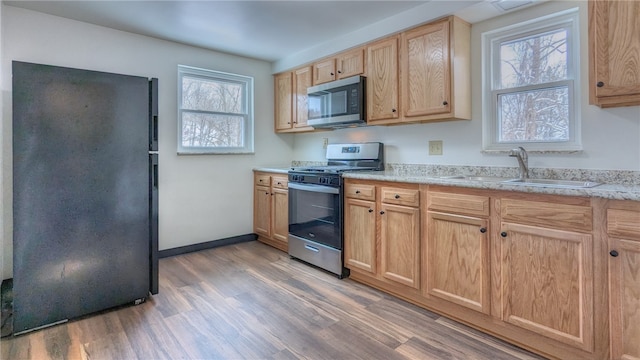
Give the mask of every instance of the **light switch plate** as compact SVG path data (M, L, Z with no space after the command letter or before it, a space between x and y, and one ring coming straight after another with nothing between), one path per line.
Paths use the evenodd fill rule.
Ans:
M443 141L441 140L432 140L434 141L429 141L429 155L442 155L443 153Z

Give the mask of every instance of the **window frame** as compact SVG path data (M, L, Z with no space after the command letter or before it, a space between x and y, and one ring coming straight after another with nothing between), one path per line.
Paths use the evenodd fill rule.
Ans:
M580 114L581 105L580 78L580 45L579 14L578 7L562 11L482 33L482 58L483 148L483 152L504 152L519 146L525 147L528 151L547 152L577 152L582 150ZM529 141L499 142L499 95L514 94L521 92L568 87L569 106L569 139L565 141ZM543 34L564 28L567 32L567 78L563 80L501 89L500 52L501 44L515 40Z
M254 154L254 81L253 77L218 71L205 69L182 65L178 65L177 98L177 154ZM217 115L225 115L229 114L243 117L243 146L239 147L186 147L182 145L183 135L183 113L199 113ZM243 112L239 113L233 113L203 110L184 109L182 105L182 95L183 79L185 76L202 79L208 81L217 82L236 83L242 85L242 95L244 100L242 104Z

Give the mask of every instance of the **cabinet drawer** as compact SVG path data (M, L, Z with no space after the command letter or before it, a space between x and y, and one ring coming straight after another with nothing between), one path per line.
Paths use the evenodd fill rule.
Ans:
M350 198L354 198L368 200L375 200L375 185L351 184L345 184L345 196Z
M255 177L255 184L258 185L266 186L270 186L270 179L271 179L270 175L266 174L256 174Z
M480 216L489 216L490 212L489 197L483 196L460 194L437 192L427 192L427 205L429 210L458 213L460 214Z
M288 189L288 178L286 177L278 177L274 176L272 180L273 180L273 182L272 186L275 188Z
M505 221L526 224L538 225L543 227L578 231L585 232L591 232L593 225L593 219L591 207L553 203L530 201L506 199L502 199L500 207L502 220Z
M615 209L609 209L607 212L607 233L612 236L636 239L640 240L640 212L627 210Z
M384 203L402 205L406 206L419 207L419 190L415 189L411 189L393 188L383 187L381 190L381 201Z

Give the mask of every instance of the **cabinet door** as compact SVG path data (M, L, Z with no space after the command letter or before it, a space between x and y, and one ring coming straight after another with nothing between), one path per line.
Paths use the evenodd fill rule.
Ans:
M409 117L451 112L451 75L449 41L450 21L442 21L437 23L425 26L403 33L402 39L403 47L402 65L403 71L402 94L404 115Z
M640 225L640 209L631 210L611 209L607 210L607 229L609 236L610 256L609 260L610 282L610 314L611 336L611 354L614 359L640 359Z
M319 62L318 62L313 65L313 72L314 76L313 81L314 85L316 85L332 81L336 79L335 60L334 58Z
M345 267L352 269L359 269L374 274L376 273L376 225L375 202L349 198L345 200L344 209L345 209L344 220L345 220L344 249Z
M299 128L308 126L307 122L308 120L308 103L307 88L311 86L312 78L312 66L308 66L303 68L299 69L294 72L295 92L295 109L294 127Z
M272 195L272 238L281 242L286 243L288 242L288 190L273 188Z
M589 1L589 7L590 75L590 103L605 107L610 106L635 105L640 104L640 66L639 62L640 44L640 1L610 1L600 0L598 1Z
M265 186L255 186L254 195L254 233L267 237L271 237L271 195L270 188Z
M367 70L367 117L370 122L375 122L381 120L398 119L399 115L398 106L398 40L396 36L368 46L367 56L368 61Z
M364 48L358 48L360 49L353 50L340 55L336 58L337 64L337 75L339 79L345 78L362 74L364 73Z
M290 72L275 75L275 126L276 130L284 130L291 129L292 127L294 117L293 110L294 112L293 103L293 92L292 73Z
M593 306L592 235L503 222L501 226L501 264L502 315L504 321L570 345L586 351L593 351Z
M427 293L432 295L483 313L490 314L490 280L488 220L479 218L433 212L427 212L428 229L427 244L428 259L425 263L427 278Z
M415 288L419 288L419 274L420 252L419 244L420 232L419 221L420 223L420 209L402 206L382 204L380 212L381 238L381 275L385 278L392 281Z

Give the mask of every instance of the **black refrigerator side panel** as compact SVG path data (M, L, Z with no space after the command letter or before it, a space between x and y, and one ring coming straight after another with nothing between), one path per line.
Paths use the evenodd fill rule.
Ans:
M14 332L19 333L42 326L120 305L148 296L149 284L149 203L148 140L149 86L146 78L18 62L13 62L13 128Z
M149 208L150 228L150 240L149 244L150 248L150 277L149 290L151 294L158 294L159 288L159 264L158 243L159 239L158 230L158 202L159 180L158 176L159 166L158 162L159 158L159 154L149 154L149 188L150 204Z
M149 82L149 147L149 151L158 151L158 78L152 78Z

